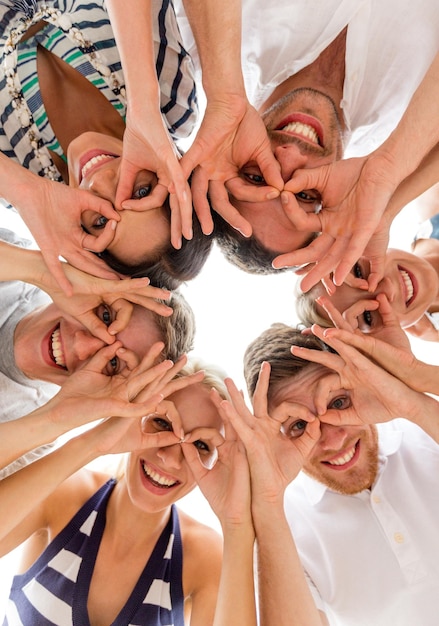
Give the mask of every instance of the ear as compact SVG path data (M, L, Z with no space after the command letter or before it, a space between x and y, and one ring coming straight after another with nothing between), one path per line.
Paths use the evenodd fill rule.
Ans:
M404 330L411 335L426 341L439 341L439 332L434 326L426 314L424 314L416 323L409 327L406 327Z

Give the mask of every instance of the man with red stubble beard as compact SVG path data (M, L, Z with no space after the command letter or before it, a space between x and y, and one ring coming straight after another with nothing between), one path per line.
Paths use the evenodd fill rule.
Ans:
M253 432L250 442L258 442L259 471L268 477L265 496L272 505L254 521L259 550L261 624L286 623L290 625L385 626L389 624L435 626L439 607L436 590L439 584L437 521L439 513L439 495L436 478L439 467L439 402L420 390L419 377L415 380L414 357L409 380L401 366L391 374L359 352L343 344L375 339L352 336L352 340L336 341L335 330L312 329L319 336L309 335L284 324L274 324L250 344L244 357L244 370L255 419L241 411ZM291 463L293 451L317 425L321 431L313 446L307 450L303 441L303 462L299 474ZM403 350L382 341L384 355L398 351L399 362L410 363L409 353L403 358ZM437 394L437 373L434 389L424 375L424 390Z

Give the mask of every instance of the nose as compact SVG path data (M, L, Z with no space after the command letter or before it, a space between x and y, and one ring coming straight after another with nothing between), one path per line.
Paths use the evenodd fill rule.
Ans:
M384 293L391 304L394 301L396 293L396 288L394 282L386 275L378 284L377 288L373 295L374 299L380 293Z
M94 172L88 186L89 189L93 194L109 201L114 205L117 185L117 177L113 168L103 166Z
M301 169L305 168L308 161L308 155L302 153L298 145L294 144L278 145L273 151L275 156L281 167L281 174L285 183L290 180L296 169Z
M157 450L157 455L162 462L164 467L177 470L181 468L181 465L184 457L182 451L181 446L178 442L177 444L162 447Z
M73 350L79 360L84 361L94 355L100 349L106 345L104 342L85 330L79 330L74 333L73 340Z
M320 439L319 444L323 450L330 450L337 451L342 449L347 437L347 433L343 427L337 426L332 425L321 422L321 435Z

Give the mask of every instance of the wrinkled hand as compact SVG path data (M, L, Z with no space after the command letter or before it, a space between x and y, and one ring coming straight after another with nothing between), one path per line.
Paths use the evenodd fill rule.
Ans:
M221 102L208 102L201 126L190 149L183 157L181 163L187 175L194 169L191 186L195 209L205 235L213 231L213 223L207 198L208 192L214 209L232 226L247 236L251 235L251 226L230 203L225 183L233 195L242 200L255 201L278 196L284 185L279 166L271 150L270 143L265 127L260 116L244 97L227 94ZM257 165L268 186L257 187L246 183L240 176L241 169L249 163Z
M59 259L60 255L72 265L85 272L104 278L117 278L116 274L92 252L102 252L113 239L115 227L120 218L110 203L85 190L74 189L60 183L38 178L34 194L29 196L29 203L20 208L20 214L31 232L41 251L48 269L60 286L67 294L71 294L71 286L63 271L64 266ZM81 214L87 210L94 211L108 218L106 226L98 236L88 234L81 228Z
M190 189L187 179L178 159L178 153L161 114L158 109L149 112L143 116L142 124L134 123L128 112L127 125L123 140L123 151L116 197L116 206L120 208L143 211L161 206L170 192L171 220L171 241L175 248L180 248L182 234L188 239L192 239L192 201ZM148 197L143 199L132 199L133 190L137 174L142 168L156 173L159 182Z
M390 227L394 214L386 214L386 208L392 195L400 182L394 168L386 157L372 154L368 157L356 158L339 161L317 168L296 171L291 180L286 183L284 193L288 192L297 193L305 189L317 189L322 194L322 209L318 214L306 213L296 204L289 202L284 206L291 207L290 220L302 230L308 230L322 233L307 248L277 257L274 263L275 267L314 264L301 283L302 290L307 291L321 279L333 271L335 284L340 285L360 256L366 256L371 262L371 272L369 276L370 289L374 290L383 274L385 252L387 248Z
M47 292L58 307L68 314L76 318L97 337L109 344L115 341L114 336L125 328L129 322L133 309L133 304L138 304L162 316L168 316L172 314L172 308L157 300L167 300L171 293L167 290L150 286L148 278L113 280L99 278L83 272L73 267L69 264L63 263L64 274L71 285L72 295L67 297L65 292L60 288L56 280L49 275L42 276L39 286ZM105 305L111 307L108 320L103 321ZM102 304L104 309L99 309Z
M230 379L225 380L231 397L231 402L222 403L229 419L245 447L250 468L252 493L252 501L278 502L282 499L286 487L298 474L320 435L319 420L303 405L288 403L289 415L297 415L297 419L308 423L302 436L294 439L286 435L281 429L282 423L286 418L285 411L277 410L271 414L268 413L267 397L270 369L269 363L263 363L253 401L254 414L248 409L241 394Z

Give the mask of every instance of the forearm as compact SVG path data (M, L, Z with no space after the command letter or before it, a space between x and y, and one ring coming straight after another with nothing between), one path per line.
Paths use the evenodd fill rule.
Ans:
M150 0L130 0L126 3L119 0L106 0L106 5L110 18L121 60L126 84L128 105L133 116L146 107L153 107L159 110L160 106L160 94L155 65L151 5Z
M421 162L417 168L406 178L400 183L388 204L386 211L396 216L402 208L417 198L439 181L439 144L436 144L434 147Z
M420 392L414 392L418 395L415 399L413 409L408 417L409 419L420 427L433 439L439 444L439 402L434 398ZM406 417L403 413L401 416Z
M228 529L223 527L224 548L220 583L215 615L214 626L252 626L257 624L256 615L254 581L253 562L254 532L251 523Z
M418 167L422 160L435 146L439 141L439 128L437 122L439 118L439 54L438 54L414 94L404 114L395 130L376 152L376 154L383 154L388 156L400 175L400 182L404 179Z
M0 281L18 280L30 283L42 288L47 276L48 271L41 254L38 250L32 250L8 243L0 240Z
M6 539L8 534L12 531L66 479L96 457L92 446L87 444L87 435L81 435L69 441L60 448L9 476L0 482L0 500L2 512L0 523L0 540L1 544L0 553L5 554L10 548Z
M28 452L40 446L54 441L59 437L69 431L90 421L89 416L82 414L79 407L75 413L78 417L73 422L71 418L66 416L67 411L63 410L64 402L55 395L48 403L23 417L0 424L0 467L4 467Z
M226 94L236 94L245 97L245 91L241 65L241 0L226 0L220 4L212 0L184 0L184 6L193 32L201 62L203 86L208 100L220 99Z
M273 504L263 503L253 504L253 518L256 534L259 588L260 622L261 626L318 626L322 626L322 621L307 584L294 541L283 510L283 503Z

